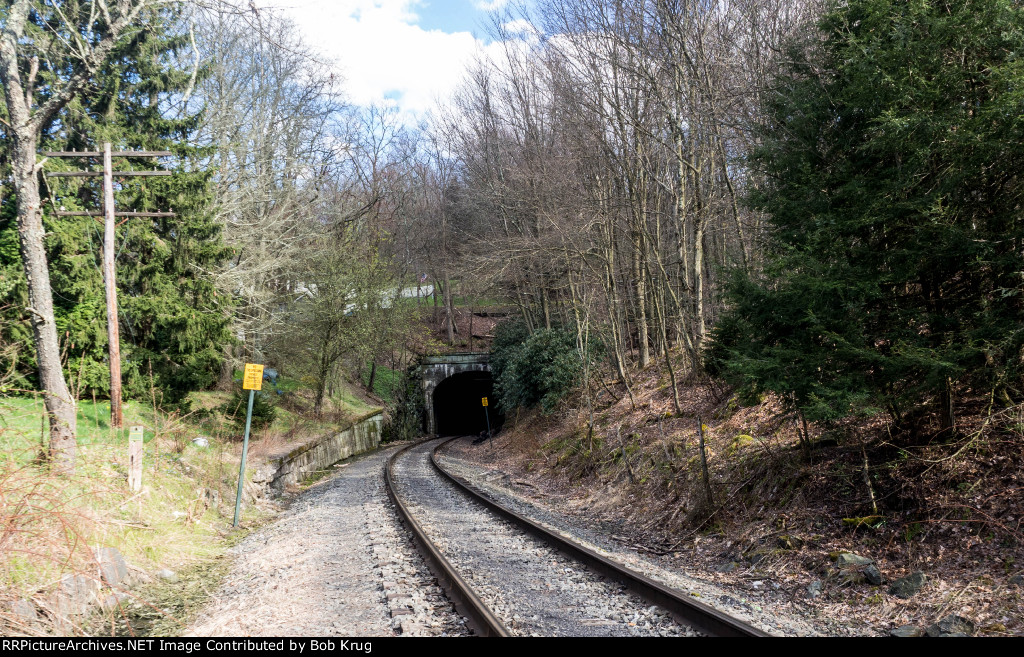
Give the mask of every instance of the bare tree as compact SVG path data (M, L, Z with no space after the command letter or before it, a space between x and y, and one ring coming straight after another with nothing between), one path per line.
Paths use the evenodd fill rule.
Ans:
M307 244L307 251L302 263L304 278L297 297L288 307L289 332L287 336L278 336L277 350L302 366L314 382L314 415L322 417L330 383L337 367L345 357L355 354L365 355L377 348L386 323L382 317L386 312L385 303L393 289L393 282L385 260L379 258L378 241L373 231L345 221L342 217L340 222L326 228L328 233Z
M675 389L679 374L700 370L700 353L720 308L721 272L728 267L756 267L761 220L740 201L750 183L745 156L756 143L759 94L786 37L816 10L816 1L734 0L714 4L689 0L542 0L529 9L516 9L496 18L491 33L503 47L497 56L474 63L454 104L434 126L443 135L450 179L455 180L477 221L465 221L469 233L457 236L460 253L519 306L529 328L575 325L582 345L587 340L582 327L601 336L617 376L629 385L629 363L643 367L662 359Z
M215 171L215 205L226 242L234 250L233 258L215 273L219 288L237 301L233 314L233 332L241 338L244 358L263 361L267 344L282 327L286 314L281 311L296 294L294 287L299 279L303 252L315 237L323 190L337 175L349 151L350 112L341 99L339 74L302 43L293 25L266 9L254 14L239 13L229 6L218 4L194 14L197 47L208 64L209 74L198 83L190 103L206 108L198 141L216 149L210 165ZM221 386L229 386L236 358L229 344L221 374Z

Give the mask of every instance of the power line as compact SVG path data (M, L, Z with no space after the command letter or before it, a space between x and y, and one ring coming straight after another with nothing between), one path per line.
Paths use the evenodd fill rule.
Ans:
M88 211L56 212L58 216L104 216L103 261L103 276L105 285L109 349L111 428L121 428L124 424L122 405L120 348L114 244L116 237L115 217L152 217L175 217L175 212L116 212L114 206L113 177L171 176L172 172L163 170L143 171L112 171L112 157L127 157L136 158L163 157L173 155L168 151L111 151L111 143L104 143L104 151L58 151L44 152L45 157L94 158L102 157L103 171L50 172L45 174L46 178L69 177L103 177L103 188L104 198L102 211Z

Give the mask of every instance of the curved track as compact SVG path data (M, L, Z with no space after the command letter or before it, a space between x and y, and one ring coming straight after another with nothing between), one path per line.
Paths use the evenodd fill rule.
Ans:
M425 441L398 451L388 462L385 479L388 493L420 546L432 570L456 607L467 616L479 635L504 636L514 634L619 635L691 635L696 632L719 636L767 636L764 632L679 593L548 530L486 497L467 482L444 471L437 463L436 453L448 440L431 447ZM471 588L465 579L471 579L480 592ZM512 632L501 619L513 625ZM450 562L442 550L457 564Z
M554 533L526 517L498 503L466 481L442 468L436 458L438 451L454 438L438 444L431 454L431 460L436 470L476 500L507 520L515 523L523 529L597 571L620 582L642 598L669 611L677 618L712 636L771 636L757 628L665 586L559 534Z
M394 478L394 467L398 457L419 444L412 444L398 451L389 459L385 467L385 483L387 492L403 521L409 528L428 566L437 578L439 583L458 611L467 617L475 632L482 636L510 636L509 631L480 599L428 537L409 509L396 492L397 487Z

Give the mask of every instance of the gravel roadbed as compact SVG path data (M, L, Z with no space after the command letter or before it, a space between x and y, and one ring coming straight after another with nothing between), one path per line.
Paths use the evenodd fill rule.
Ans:
M187 633L196 636L445 636L470 634L463 618L455 612L417 552L386 495L383 482L384 462L398 447L388 447L334 466L338 472L298 496L278 519L250 535L231 551L235 561L228 577Z
M694 629L678 624L665 610L648 604L616 583L605 579L495 515L436 473L430 463L430 453L438 441L430 441L411 449L396 461L394 474L399 494L432 540L480 597L514 634L532 636L696 636Z
M447 471L467 481L496 501L552 531L589 548L665 585L693 596L705 603L774 635L787 636L817 636L850 635L851 629L825 620L807 618L790 613L781 613L757 600L750 600L745 593L733 591L681 571L677 562L670 558L653 555L642 555L594 528L593 522L559 513L527 497L522 489L518 490L509 475L501 471L484 469L479 465L447 453L447 449L442 449L438 456L439 463Z

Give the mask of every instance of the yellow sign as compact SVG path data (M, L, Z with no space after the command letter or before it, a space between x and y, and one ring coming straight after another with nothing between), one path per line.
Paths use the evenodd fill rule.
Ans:
M142 441L144 428L143 426L132 426L130 430L129 441Z
M263 372L264 366L261 364L254 364L246 363L244 372L243 385L243 389L248 390L261 390L263 377Z
M488 399L487 397L483 397L482 400L482 406L487 407L488 405Z

